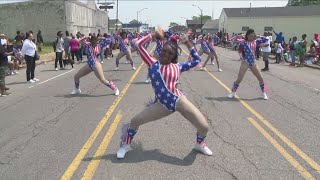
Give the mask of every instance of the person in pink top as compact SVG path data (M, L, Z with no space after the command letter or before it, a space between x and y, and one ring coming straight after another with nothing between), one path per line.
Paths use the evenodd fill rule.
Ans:
M71 52L72 60L74 63L74 57L75 55L77 60L79 63L79 58L78 54L79 48L80 43L79 42L72 33L71 37L72 35L72 38L69 43L70 50Z

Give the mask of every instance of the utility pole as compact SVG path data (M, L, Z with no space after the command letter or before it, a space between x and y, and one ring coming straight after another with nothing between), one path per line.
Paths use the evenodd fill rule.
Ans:
M118 30L118 13L119 9L118 0L117 1L117 5L116 18L116 33Z

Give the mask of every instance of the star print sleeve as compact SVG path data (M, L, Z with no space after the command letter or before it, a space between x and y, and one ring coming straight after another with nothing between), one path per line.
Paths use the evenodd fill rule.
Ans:
M107 38L106 38L99 44L100 46L100 48L104 48L111 44L111 40Z
M181 72L187 71L188 70L198 65L201 61L201 59L197 52L196 52L194 48L192 48L190 52L192 59L193 60L182 63L179 63L179 65Z
M254 62L255 57L252 53L252 52L249 47L247 43L244 43L243 46L245 53L245 57L244 57L245 59L248 63L250 67L254 64L255 60Z
M150 34L148 35L143 37L139 40L136 43L136 44L138 48L138 50L143 60L148 66L149 67L156 62L156 61L157 60L150 56L150 55L144 47L143 45L145 44L152 39L151 35Z

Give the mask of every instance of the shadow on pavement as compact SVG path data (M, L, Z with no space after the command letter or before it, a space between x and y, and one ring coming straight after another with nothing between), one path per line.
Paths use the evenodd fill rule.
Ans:
M130 69L131 70L126 69L128 70L120 69L116 70L118 71L110 70L106 70L103 72L114 72L121 71L119 72L124 71L122 72L127 71L134 71Z
M150 85L148 84L152 85L151 84L150 82L149 84L144 82L145 81L141 81L139 82L135 82L131 84L142 85Z
M93 158L91 157L82 159L84 160L82 161L103 160L109 160L113 163L136 163L153 160L164 163L169 164L180 166L188 166L192 165L196 158L197 154L199 154L197 151L193 150L186 156L182 159L164 154L157 149L144 151L141 145L142 144L132 144L132 150L128 152L127 156L123 159L120 159L122 160L117 159L116 154L109 154L102 156Z
M57 97L69 98L84 97L101 97L110 96L114 96L114 94L108 94L98 95L84 94L73 95L67 94L69 95L57 95L53 97Z
M237 99L235 98L221 97L206 97L207 100L212 100L221 102L226 101L237 101ZM257 98L247 99L241 98L241 100L248 101L264 100L262 98L258 97Z
M27 84L27 82L25 81L21 81L23 82L18 82L6 83L6 85L12 85L23 84Z

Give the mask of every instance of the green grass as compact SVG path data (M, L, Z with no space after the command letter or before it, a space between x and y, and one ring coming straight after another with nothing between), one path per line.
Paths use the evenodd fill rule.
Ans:
M40 52L40 56L41 55L53 52L53 50L52 43L44 43L42 47L42 52Z

